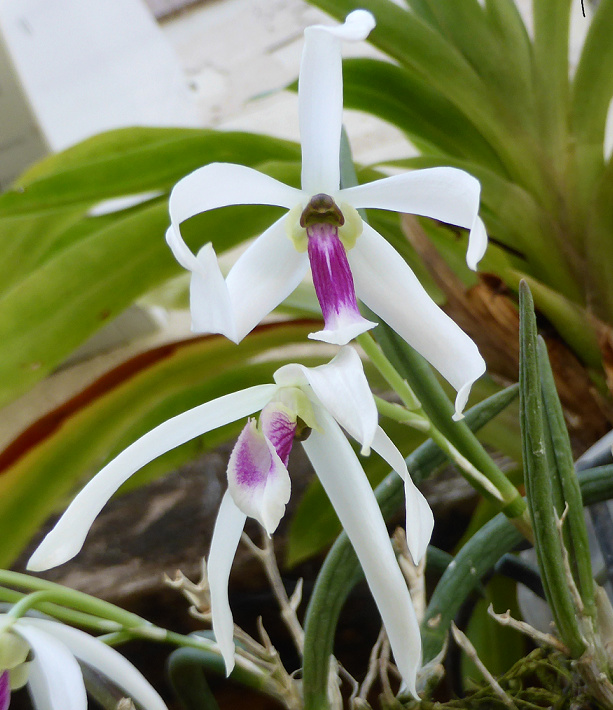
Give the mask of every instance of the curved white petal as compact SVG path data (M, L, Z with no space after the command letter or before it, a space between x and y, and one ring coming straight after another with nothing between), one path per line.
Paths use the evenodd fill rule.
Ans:
M132 474L162 454L200 435L258 411L267 403L277 390L277 385L259 385L216 399L185 412L163 423L133 443L101 470L76 497L56 525L47 535L29 560L28 570L41 571L62 564L78 553L94 520L109 499Z
M169 200L169 208L172 225L177 228L180 223L197 214L216 208L233 205L261 204L266 205L276 205L290 209L300 201L302 196L300 191L247 166L228 163L212 163L196 170L181 179L172 189Z
M190 311L192 322L192 331L198 333L219 333L236 343L240 342L236 332L236 325L230 297L226 283L220 269L214 249L211 243L207 243L198 253L196 258L197 268L191 269L190 290Z
M285 215L258 237L240 257L229 272L226 282L235 323L236 343L246 335L269 313L297 288L308 269L308 258L306 254L298 252L286 233L284 225Z
M355 454L336 422L322 407L316 407L316 413L324 432L313 431L303 446L354 548L384 623L397 666L408 689L416 697L416 673L421 664L421 640L419 627L408 589L398 565L390 542L387 530L371 487Z
M362 453L367 455L376 432L378 420L376 405L362 366L361 360L355 349L345 345L329 363L313 368L308 368L299 364L288 364L276 371L274 376L275 382L280 385L291 386L310 385L317 399L323 406L347 431L355 439L362 445Z
M401 174L342 190L338 199L347 202L356 208L375 208L424 216L459 226L470 230L467 263L471 269L475 269L487 246L487 237L484 226L478 216L481 185L478 180L463 170L449 167L436 167Z
M364 232L348 255L354 278L358 297L436 368L457 391L455 419L460 418L472 384L485 372L486 365L475 344L432 300L404 260L387 241L368 225L364 223Z
M29 671L28 688L32 697L34 706L38 710L87 710L87 697L81 671L76 660L63 643L41 629L36 628L23 621L19 620L12 629L27 641L34 654Z
M332 194L338 190L340 181L340 141L342 122L342 80L341 41L357 41L365 39L376 23L368 11L358 10L348 15L344 24L330 27L320 25L308 27L305 31L305 39L299 77L299 118L302 152L302 188L309 194L323 193Z
M19 623L21 627L26 626L32 626L52 636L66 646L75 657L98 671L119 687L132 699L145 710L167 710L167 706L159 695L139 671L124 657L114 649L88 634L63 624L50 620L34 618L22 618Z
M229 577L231 568L247 517L235 504L229 492L226 492L222 500L214 528L207 565L211 602L212 624L215 637L226 666L226 672L229 676L235 666L233 634L234 629L232 613L229 605L228 592Z
M251 419L243 429L232 451L227 468L228 489L237 507L249 517L256 519L270 535L275 531L283 515L291 493L290 477L286 467L280 458L272 442L258 429L255 419Z
M373 450L381 456L404 481L406 513L406 524L405 528L408 547L414 562L417 566L425 554L432 535L434 524L434 519L432 511L426 499L414 483L408 471L404 457L382 429L378 427L372 445Z

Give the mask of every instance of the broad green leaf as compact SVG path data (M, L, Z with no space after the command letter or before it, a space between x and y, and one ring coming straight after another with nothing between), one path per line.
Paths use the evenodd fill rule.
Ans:
M535 110L532 92L532 69L524 54L509 50L505 43L500 41L498 28L489 26L490 16L477 0L426 0L436 21L436 25L441 35L445 37L456 47L483 81L491 101L496 104L497 111L504 116L508 115L510 125L515 124L523 127L523 132L535 131L534 121Z
M94 137L62 153L52 156L25 174L16 188L0 195L0 216L14 215L55 209L61 206L87 204L121 196L142 194L152 191L167 191L182 177L204 164L215 162L240 162L244 165L252 166L270 160L299 160L301 151L296 144L267 136L247 133L194 129L157 129L135 128L122 129Z
M567 146L569 87L569 76L568 59L570 15L572 0L539 0L533 3L534 32L533 49L536 97L539 110L541 143L547 148L547 154L556 171L560 172L564 169Z
M577 168L579 172L576 184L582 200L586 201L590 199L595 181L602 170L604 161L603 152L606 119L610 102L613 95L613 43L611 39L613 32L613 0L601 0L593 18L585 41L572 86L571 107L571 126L577 142L576 150Z
M504 167L493 149L466 115L429 84L401 67L387 62L371 59L350 59L343 62L344 103L346 108L365 111L393 124L406 133L410 139L429 153L434 151L481 163L504 174Z
M109 372L67 403L34 424L0 455L0 535L3 541L0 557L0 566L8 566L46 518L65 502L66 496L127 445L163 421L183 411L219 396L254 384L270 382L274 370L286 361L277 349L289 343L304 343L314 323L306 321L261 326L238 347L220 336L208 336L170 344L139 355ZM231 426L193 441L147 467L138 477L141 482L224 440L235 430ZM315 345L306 357L307 364L321 362Z

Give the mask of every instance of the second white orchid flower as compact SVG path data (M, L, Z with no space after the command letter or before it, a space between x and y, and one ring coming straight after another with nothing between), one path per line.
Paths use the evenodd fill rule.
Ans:
M229 673L234 665L233 621L228 600L228 578L247 516L257 519L270 535L278 526L291 492L287 463L294 438L304 439L303 446L354 547L386 627L396 661L408 689L415 694L416 675L422 658L419 627L404 578L398 565L375 496L356 455L338 424L362 445L363 454L374 448L405 481L407 542L416 563L424 556L432 532L433 518L429 506L410 478L402 455L378 425L376 407L358 355L351 347L344 347L330 363L312 369L294 363L280 368L275 374L275 384L254 386L209 402L170 419L136 441L100 471L78 495L29 560L28 569L38 571L61 564L78 553L93 522L106 502L133 473L165 452L211 430L261 411L259 422L249 420L235 446L228 465L228 490L222 500L212 539L208 567L214 632Z
M217 162L194 171L176 184L170 196L171 225L165 237L179 263L191 272L191 312L194 331L220 333L237 343L296 288L310 267L325 323L323 330L308 336L341 346L376 324L362 318L357 305L358 297L421 354L458 390L455 418L460 417L473 382L485 372L485 364L472 340L433 302L400 254L380 235L360 218L357 208L374 208L424 216L470 229L467 263L474 270L487 247L487 235L479 214L480 182L462 170L444 167L415 171L340 190L340 143L342 123L342 81L341 42L364 40L376 24L368 11L355 10L341 26L313 26L306 29L299 81L299 117L302 151L302 190L298 190L245 166ZM278 205L290 212L271 226L239 258L224 281L211 243L207 244L194 256L181 237L180 223L195 215L219 207L244 204Z
M27 684L35 710L87 710L88 704L86 690L79 662L85 664L104 676L120 688L142 708L149 710L167 710L164 701L137 669L123 656L100 640L84 632L53 620L33 617L24 617L13 619L8 614L0 614L0 710L9 710L11 692Z

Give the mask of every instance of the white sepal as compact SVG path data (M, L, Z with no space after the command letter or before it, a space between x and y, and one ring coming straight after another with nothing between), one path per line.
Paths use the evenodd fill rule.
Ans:
M405 528L408 547L414 562L417 566L425 554L432 535L434 524L434 518L430 507L426 499L416 486L409 473L403 456L384 431L379 427L372 444L373 450L381 456L404 481L406 513L406 523Z
M344 25L328 26L317 25L306 28L299 79L299 120L302 151L302 189L310 195L318 193L335 194L338 190L340 182L340 166L339 162L343 101L341 53L341 41L357 41L365 39L376 23L368 11L358 10L349 14Z
M384 623L397 666L408 689L416 697L416 675L421 663L421 640L419 627L408 589L395 557L383 519L373 492L362 468L348 441L331 415L320 406L315 409L323 432L313 431L303 446L354 548Z
M87 697L81 671L75 658L65 645L48 633L18 620L13 629L30 645L34 656L29 669L28 689L32 697L33 703L37 710L87 710Z
M449 167L435 167L401 174L342 190L338 198L347 202L356 208L376 208L428 217L465 228L470 230L467 263L471 269L475 269L487 246L487 236L482 222L478 217L481 187L478 180L463 170Z
M216 520L211 543L207 566L211 602L212 624L215 637L226 666L226 673L229 677L235 665L234 653L235 647L233 639L234 624L228 597L228 587L231 568L247 517L235 504L230 493L227 490L223 497Z
M228 274L226 282L232 310L236 342L240 342L256 325L298 287L309 267L308 256L296 250L285 232L284 217L277 221L255 240L238 259ZM205 304L210 308L216 305L210 301Z
M457 390L455 419L460 418L472 385L485 371L486 365L476 345L442 309L438 307L420 283L406 262L390 244L370 226L365 223L363 234L348 255L354 278L357 296L405 340L433 365L450 384Z
M102 469L79 493L52 530L47 535L28 561L28 569L34 571L45 570L63 563L78 553L94 520L109 499L130 476L148 463L164 453L202 434L259 411L274 395L277 390L277 385L259 385L215 399L181 414L163 423L133 443Z
M84 632L66 625L51 620L25 617L19 621L19 627L31 626L53 637L66 646L75 657L98 671L123 690L128 697L147 710L167 710L167 706L157 692L137 669L121 654L101 641Z

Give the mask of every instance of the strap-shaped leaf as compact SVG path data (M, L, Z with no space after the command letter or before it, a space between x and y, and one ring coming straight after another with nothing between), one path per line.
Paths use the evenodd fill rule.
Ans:
M562 492L557 496L555 488L559 487L555 455L549 433L549 424L546 422L537 351L537 330L533 303L529 288L523 281L520 285L520 419L522 430L526 494L532 521L536 549L543 580L543 584L560 636L569 648L574 658L578 658L586 647L577 619L577 613L565 574L563 556L557 522L560 511L556 511L555 502L558 497L563 498Z

